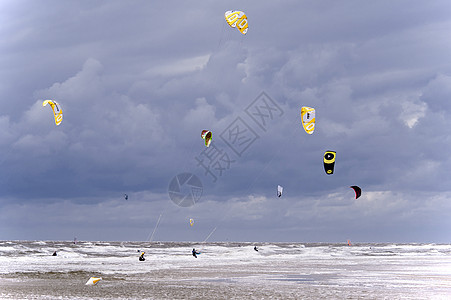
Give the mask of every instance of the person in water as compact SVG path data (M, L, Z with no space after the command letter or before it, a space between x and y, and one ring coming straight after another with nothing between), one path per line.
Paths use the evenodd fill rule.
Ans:
M139 258L139 261L145 261L145 260L144 256L145 252L142 252Z
M53 252L52 256L57 256L57 252L55 250L54 253Z
M198 252L194 249L196 248L193 248L192 253L192 254L196 259L197 257L197 255L201 253L199 252Z
M258 248L255 246L254 245L254 250L258 252Z

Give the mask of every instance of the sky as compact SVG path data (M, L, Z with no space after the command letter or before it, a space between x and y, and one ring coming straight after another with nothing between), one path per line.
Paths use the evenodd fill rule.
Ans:
M451 229L451 135L451 4L448 0L426 1L308 1L284 0L275 2L249 1L108 1L0 0L0 240L46 240L159 241L341 242L451 243ZM229 10L245 11L249 27L245 35L225 22L224 13ZM316 109L316 127L313 135L306 134L299 119L302 105ZM64 121L56 127L51 108L41 106L47 98L60 103ZM322 157L328 150L336 151L334 174L325 174ZM212 131L213 143L207 149L201 136L202 129ZM363 195L356 200L351 185L361 186ZM277 184L284 187L283 197L277 198Z

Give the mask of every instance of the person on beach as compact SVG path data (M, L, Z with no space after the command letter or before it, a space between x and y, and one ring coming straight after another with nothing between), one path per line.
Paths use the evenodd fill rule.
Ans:
M192 253L192 254L196 259L197 257L197 255L201 253L199 252L198 252L194 249L196 248L193 248Z
M145 252L142 252L139 258L139 261L145 261L145 260L144 256Z

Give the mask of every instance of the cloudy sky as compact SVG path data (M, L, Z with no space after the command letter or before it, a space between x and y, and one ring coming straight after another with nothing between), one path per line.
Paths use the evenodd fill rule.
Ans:
M451 99L451 4L448 0L426 1L306 1L288 0L264 3L260 1L59 1L9 0L0 3L0 240L135 240L194 241L346 242L451 242ZM172 202L168 191L171 180L180 173L192 173L202 182L203 192L192 207L181 207ZM226 24L223 13L228 10L243 10L248 17L249 29L246 36ZM301 106L315 107L317 120L315 132L309 136L302 128L299 115ZM53 99L61 105L65 118L60 126L55 125L51 108L41 106L44 99ZM326 175L322 164L325 150L337 151L334 175ZM213 132L213 145L206 149L200 134L205 128ZM349 185L359 185L364 193L357 201ZM276 198L277 184L284 186L284 196ZM181 193L191 192L189 185L183 185ZM195 226L189 227L189 218L195 219Z

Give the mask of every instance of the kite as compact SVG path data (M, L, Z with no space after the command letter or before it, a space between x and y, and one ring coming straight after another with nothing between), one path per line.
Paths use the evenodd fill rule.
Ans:
M241 11L226 11L224 15L225 15L226 22L227 22L229 26L233 28L237 28L242 34L246 34L248 30L248 24L247 17L245 13Z
M283 192L283 187L279 185L278 184L277 193L278 197L281 197Z
M48 104L51 106L53 111L55 122L56 125L60 125L62 121L63 117L63 114L60 106L56 101L50 100L45 100L44 102L43 100L42 106L44 107Z
M101 280L103 279L100 277L91 277L86 284L87 285L95 285Z
M212 141L212 132L207 130L203 130L201 134L201 136L205 141L206 148L207 147L209 147Z
M315 128L315 110L314 108L306 107L302 107L301 110L301 121L305 131L309 134L312 134Z
M361 195L361 188L357 186L350 186L350 188L352 188L354 190L355 194L355 199L359 198Z
M326 151L324 155L324 167L326 174L330 175L333 174L334 170L335 160L336 156L336 152L334 151Z

